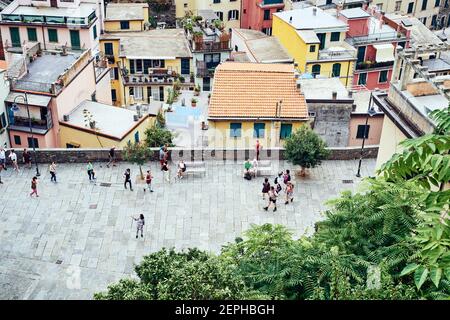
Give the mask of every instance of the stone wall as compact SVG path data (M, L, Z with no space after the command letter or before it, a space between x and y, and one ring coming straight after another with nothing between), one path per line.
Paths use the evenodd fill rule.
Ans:
M36 155L38 163L49 163L53 161L60 163L80 163L89 161L96 162L107 161L109 149L69 149L62 148L58 149L40 149L36 150ZM247 149L227 150L219 149L193 149L189 150L180 148L170 148L170 158L174 161L182 160L189 161L215 160L222 161L242 161L246 159L253 159L256 151ZM328 148L332 151L329 160L349 160L358 159L360 155L360 147L344 147L340 148ZM284 149L263 149L260 153L260 159L280 160L284 160ZM366 146L364 153L364 158L376 158L378 153L378 146ZM158 161L158 148L152 148L153 154L150 160L154 161ZM22 150L15 149L20 163L22 163ZM121 150L116 150L116 160L122 160ZM29 149L33 159L33 151Z

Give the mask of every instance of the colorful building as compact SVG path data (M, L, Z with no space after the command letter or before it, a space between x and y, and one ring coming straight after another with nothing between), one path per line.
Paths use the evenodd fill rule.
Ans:
M283 0L258 0L254 1L250 0L242 0L242 9L241 24L240 28L247 29L258 30L268 35L272 35L272 14L278 12L282 11L285 6Z
M111 70L111 98L115 106L127 106L137 103L149 104L153 101L165 101L176 80L180 80L182 87L194 88L193 77L194 67L192 61L192 55L183 29L156 29L139 32L128 32L106 33L100 39L102 55L106 57Z
M104 22L104 28L106 32L135 31L143 31L145 27L149 20L149 7L147 3L108 3L106 7L106 12Z
M87 0L75 0L71 1L55 0L33 1L35 0L15 0L4 9L1 13L0 27L4 50L8 53L22 53L38 44L44 50L52 50L57 49L61 50L63 46L71 50L83 50L92 49L93 53L98 47L98 38L100 34L102 26L102 7L103 1ZM10 59L6 54L6 60Z
M373 91L375 88L384 89L388 89L393 69L395 50L398 44L404 48L409 47L409 39L410 32L401 25L394 22L388 19L382 14L373 10L368 12L360 8L341 10L337 11L338 18L350 26L346 35L346 41L351 45L355 47L357 51L357 58L355 71L353 81L353 86L361 86Z
M225 148L253 148L257 139L265 148L278 147L283 144L283 140L302 125L306 124L309 119L308 110L304 96L297 87L294 66L290 64L270 64L225 62L217 67L208 112L209 127L208 134L208 142L210 147Z
M356 50L350 45L345 40L348 27L346 23L338 19L332 15L316 7L311 7L307 8L280 12L273 14L273 34L287 50L289 54L293 57L299 71L317 77L339 77L342 82L345 86L351 86L353 83L353 76L356 58Z

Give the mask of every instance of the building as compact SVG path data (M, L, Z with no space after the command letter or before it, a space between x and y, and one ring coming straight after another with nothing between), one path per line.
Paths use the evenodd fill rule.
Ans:
M193 88L194 84L193 76L194 68L191 54L184 30L180 29L158 29L139 32L128 32L106 33L100 38L102 55L106 57L111 70L111 98L115 106L127 106L137 103L151 103L151 101L165 101L168 96L168 90L172 89L176 79L180 80L182 86Z
M195 78L195 84L200 87L202 91L210 91L214 75L215 69L220 63L230 58L231 47L230 42L231 37L230 32L226 31L222 23L217 23L218 19L217 15L211 10L198 11L203 20L199 21L194 21L187 23L183 26L189 43L189 47L192 53Z
M346 41L351 45L355 47L357 51L357 59L355 71L353 79L353 86L366 86L370 91L376 88L383 89L388 89L392 73L394 61L394 51L398 44L406 49L409 45L409 39L410 31L395 22L385 18L384 14L379 13L374 10L368 12L360 8L352 8L354 9L338 10L337 12L338 18L344 22L349 26L346 37Z
M186 14L190 14L199 15L200 10L210 10L214 11L221 21L223 21L226 29L228 30L232 28L240 28L241 0L174 0L176 5L176 18L180 19L186 16Z
M319 8L313 7L280 12L273 14L273 34L280 42L294 59L300 72L310 74L315 77L339 77L342 82L346 86L351 86L353 83L353 76L356 58L356 50L350 45L345 40L348 27L346 23Z
M0 27L4 50L10 53L22 53L27 51L38 43L43 50L52 50L57 49L61 50L64 45L71 50L85 50L90 49L94 54L98 48L98 38L100 34L102 26L102 0L75 0L71 1L57 0L46 0L42 1L26 0L15 0L4 9L1 13ZM8 54L5 59L8 60Z
M149 7L147 3L107 3L106 10L104 22L104 28L106 32L135 31L143 31L145 27L149 20Z
M278 12L282 11L285 6L283 0L259 0L255 1L247 0L242 0L241 17L241 23L240 27L244 29L250 29L260 31L268 35L272 35L272 14Z
M117 108L110 105L92 101L84 100L65 117L60 123L60 132L61 146L69 148L110 147L114 146L121 147L126 146L128 142L139 142L145 140L145 130L154 123L157 112L136 114L136 112L123 108Z
M234 51L232 55L236 62L237 61L243 58L235 58L239 55L243 55L246 62L269 63L293 63L294 61L291 56L287 53L286 49L282 46L277 38L270 36L268 36L262 32L257 30L243 29L232 29L231 45Z
M379 151L377 161L377 168L379 168L397 152L402 152L398 144L406 139L419 137L428 133L434 132L435 124L428 114L434 110L448 108L450 100L450 76L436 76L428 72L426 67L421 66L418 59L419 55L429 53L439 49L429 45L427 48L418 49L412 48L398 50L396 63L394 67L394 72L390 88L388 93L374 92L374 102L385 114L383 125Z
M85 99L95 100L104 103L111 103L108 71L105 61L96 62L90 50L76 53L63 52L59 53L38 50L37 52L28 52L24 55L14 55L6 77L10 80L10 92L5 100L9 123L8 130L11 143L11 147L19 148L32 147L32 143L27 110L27 103L31 117L31 124L34 137L34 146L42 148L52 148L61 146L60 126L59 122ZM14 111L13 105L18 107L18 111Z
M294 66L287 64L270 64L225 62L217 67L208 112L209 127L208 134L208 143L210 147L225 148L253 148L258 138L263 147L269 148L281 146L284 138L289 137L292 132L309 121L308 110L304 96L297 87Z
M346 1L338 0L284 0L285 6L285 10L291 10L295 9L308 7L315 6L319 7L323 9L334 9L339 5L343 5L343 9L347 9L359 7L363 7L367 2L369 0L344 0Z
M0 146L3 147L9 147L9 139L7 129L8 124L7 117L7 113L4 102L9 93L9 83L10 82L2 80L4 81L0 81ZM6 71L5 69L0 69L0 78L4 80Z

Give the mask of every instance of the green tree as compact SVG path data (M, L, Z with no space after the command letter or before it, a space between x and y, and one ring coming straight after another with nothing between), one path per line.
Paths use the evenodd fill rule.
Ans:
M165 116L161 110L159 110L156 117L156 126L158 126L160 128L164 128L166 124Z
M146 145L145 143L137 142L133 143L129 142L128 143L123 149L123 159L126 161L137 164L139 167L141 179L144 179L144 177L142 169L142 165L150 158L151 154L150 150L149 149Z
M156 124L145 130L146 139L146 143L148 147L159 147L163 145L167 144L170 146L174 146L172 140L173 142L173 136L170 130L158 127Z
M329 156L329 150L326 149L326 144L318 135L305 125L293 133L285 142L285 158L295 165L300 165L302 175L305 175L305 168L313 168L322 163L320 162Z

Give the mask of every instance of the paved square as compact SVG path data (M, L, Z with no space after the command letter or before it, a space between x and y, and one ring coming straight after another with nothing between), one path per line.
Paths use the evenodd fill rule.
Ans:
M23 169L17 174L10 168L0 173L4 184L0 185L0 299L91 299L94 292L105 290L108 284L133 273L133 266L140 261L143 255L156 251L163 247L174 247L178 249L193 247L218 252L222 245L240 235L252 224L280 223L291 229L297 237L305 233L311 233L315 222L322 218L320 212L326 208L324 202L337 196L342 190L355 189L360 180L355 177L358 161L326 161L318 168L311 170L308 179L294 178L295 188L294 203L285 206L283 201L278 201L279 210L275 213L262 211L264 203L261 196L263 177L247 181L242 178L242 163L213 161L206 164L207 172L205 177L201 175L187 177L179 182L164 183L158 162L149 164L155 177L153 193L143 192L143 184L138 184L133 180L134 191L124 190L122 174L127 167L131 168L133 177L139 174L137 166L121 163L116 167L106 168L104 163L94 163L98 180L95 185L89 182L84 164L58 164L57 184L51 183L47 165L40 165L42 173L38 186L39 198L29 199L30 182L35 170ZM146 220L143 239L135 239L136 226L131 217L144 212ZM363 161L362 176L374 175L375 159ZM281 161L272 164L274 174L279 170L292 168L290 164ZM343 180L353 180L354 183L344 183Z

